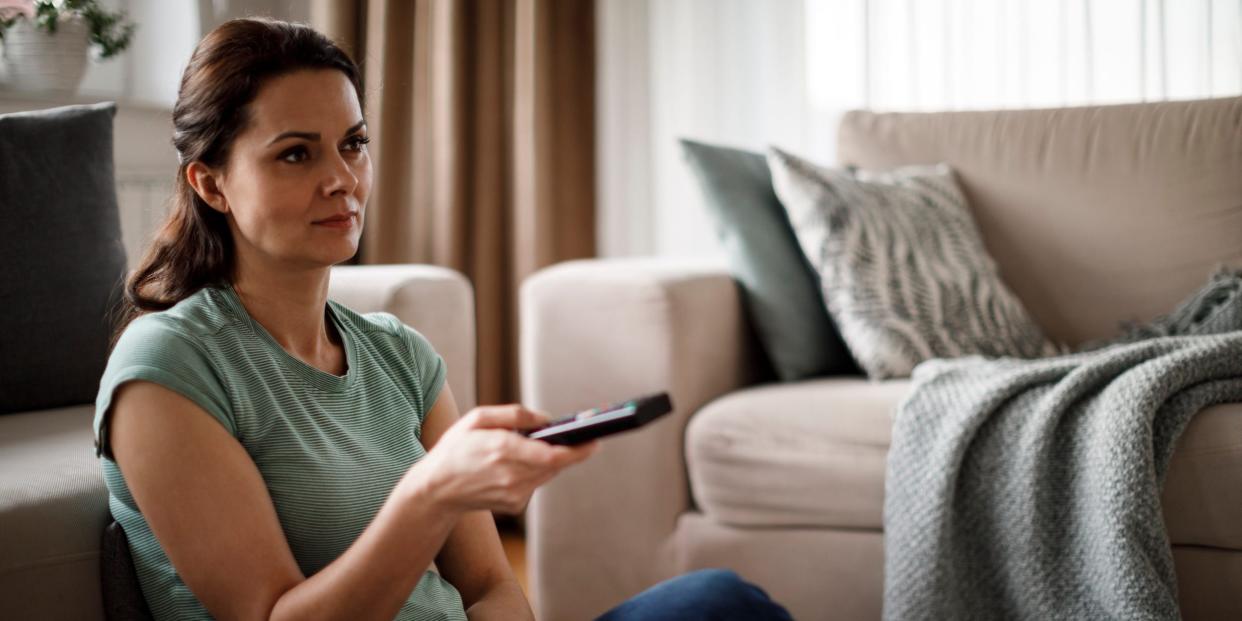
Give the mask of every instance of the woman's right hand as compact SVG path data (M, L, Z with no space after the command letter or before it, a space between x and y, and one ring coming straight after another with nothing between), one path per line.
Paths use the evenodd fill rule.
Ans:
M550 479L563 469L586 459L598 448L595 441L572 447L552 445L540 440L529 439L513 430L539 427L550 420L547 416L515 404L477 407L463 416L445 431L425 457L406 476L403 485L422 485L427 493L450 508L459 511L486 510L514 514L521 512L537 487Z

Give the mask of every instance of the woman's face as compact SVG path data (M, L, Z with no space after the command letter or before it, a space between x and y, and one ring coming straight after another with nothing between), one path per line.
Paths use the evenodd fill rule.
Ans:
M366 145L367 134L356 93L349 79L337 70L301 70L271 79L264 84L248 108L250 122L234 141L218 186L228 206L229 220L238 252L254 255L265 263L291 268L324 267L341 262L356 254L364 218L364 210L372 181L372 165ZM242 255L240 265L251 263Z

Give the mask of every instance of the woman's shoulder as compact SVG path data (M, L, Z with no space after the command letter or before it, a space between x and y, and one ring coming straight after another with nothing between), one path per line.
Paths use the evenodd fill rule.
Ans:
M362 333L373 336L396 338L403 342L416 341L425 343L425 338L416 330L391 313L387 312L377 312L361 313L335 301L330 301L332 308L337 312L338 316Z
M122 349L122 345L165 346L171 343L183 342L202 347L223 330L238 323L238 319L229 307L220 290L212 288L204 288L166 310L148 313L133 320L125 329L118 340L117 349Z
M362 313L334 300L329 300L329 305L341 318L360 330L366 332L380 332L395 335L399 333L402 323L395 315L387 312L378 312Z
M441 366L442 362L439 355L429 340L416 329L402 322L400 318L387 312L360 313L332 300L330 303L341 319L349 324L380 350L394 351L403 357L412 355L419 368Z
M95 426L99 450L108 456L106 422L115 392L123 383L140 380L156 384L185 396L224 424L234 436L238 430L230 412L230 402L218 361L222 350L217 337L223 327L233 322L218 306L219 302L211 291L200 291L167 310L145 314L135 319L127 326L113 348L101 379L96 401Z

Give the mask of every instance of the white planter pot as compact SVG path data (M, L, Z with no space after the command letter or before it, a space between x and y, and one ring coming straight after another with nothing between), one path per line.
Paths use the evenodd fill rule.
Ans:
M36 27L30 19L20 19L4 33L4 61L10 87L18 90L41 91L76 92L86 71L88 59L89 27L85 20L78 16L60 20L55 34L50 34Z

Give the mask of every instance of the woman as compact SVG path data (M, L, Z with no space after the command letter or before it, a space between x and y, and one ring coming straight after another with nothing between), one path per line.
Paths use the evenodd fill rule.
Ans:
M126 286L126 307L97 401L96 425L112 512L128 536L145 598L156 618L515 619L533 616L501 549L489 511L519 512L538 485L594 452L595 444L559 448L512 432L539 425L548 418L517 405L476 408L460 418L440 358L423 337L388 314L360 315L327 299L330 268L357 251L372 176L356 66L341 50L309 27L267 20L234 20L201 40L184 73L173 116L175 145L180 158L173 212ZM707 572L676 579L617 607L611 616L652 619L651 610L673 611L674 601L701 611L772 605L760 591L727 573Z

